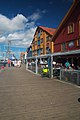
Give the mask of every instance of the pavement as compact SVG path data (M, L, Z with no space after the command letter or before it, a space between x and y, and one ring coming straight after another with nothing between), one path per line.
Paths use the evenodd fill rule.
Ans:
M78 98L80 97L80 87L76 85L70 84L66 82L62 82L62 81L56 79L42 78L41 77L41 76L34 74L29 71L26 70L25 66L21 65L23 66L20 68L15 68L9 67L11 68L6 68L1 72L0 73L0 120L80 120L80 102L78 102Z

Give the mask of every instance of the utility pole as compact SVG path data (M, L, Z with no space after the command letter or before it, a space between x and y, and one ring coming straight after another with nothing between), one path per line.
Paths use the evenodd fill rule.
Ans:
M7 53L7 57L10 58L10 51L11 53L10 49L11 45L11 41L9 40L8 39L8 44Z

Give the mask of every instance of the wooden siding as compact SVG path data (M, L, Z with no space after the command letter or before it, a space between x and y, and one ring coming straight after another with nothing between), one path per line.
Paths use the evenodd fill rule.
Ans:
M79 49L79 47L77 47L77 39L79 38L80 34L80 4L78 5L77 5L76 9L73 13L68 19L66 23L65 25L64 23L64 25L57 36L54 44L54 51L56 52L60 52L61 50L61 44L64 42L66 42L67 45L69 41L75 41L75 46L71 48L68 48L68 44L66 49L68 50L72 50ZM70 34L68 34L68 25L72 23L74 23L74 32Z

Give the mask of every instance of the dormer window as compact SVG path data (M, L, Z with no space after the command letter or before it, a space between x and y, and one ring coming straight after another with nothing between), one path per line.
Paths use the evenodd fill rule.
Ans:
M69 24L68 29L68 34L70 34L74 32L74 23L70 23L72 24Z

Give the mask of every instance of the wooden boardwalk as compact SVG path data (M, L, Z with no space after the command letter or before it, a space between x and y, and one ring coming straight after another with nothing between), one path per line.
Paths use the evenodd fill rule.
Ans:
M0 120L80 120L80 102L79 104L78 99L80 96L80 87L66 83L60 82L59 80L53 79L43 78L28 71L26 71L24 67L20 67L22 68L6 68L4 71L0 72Z

